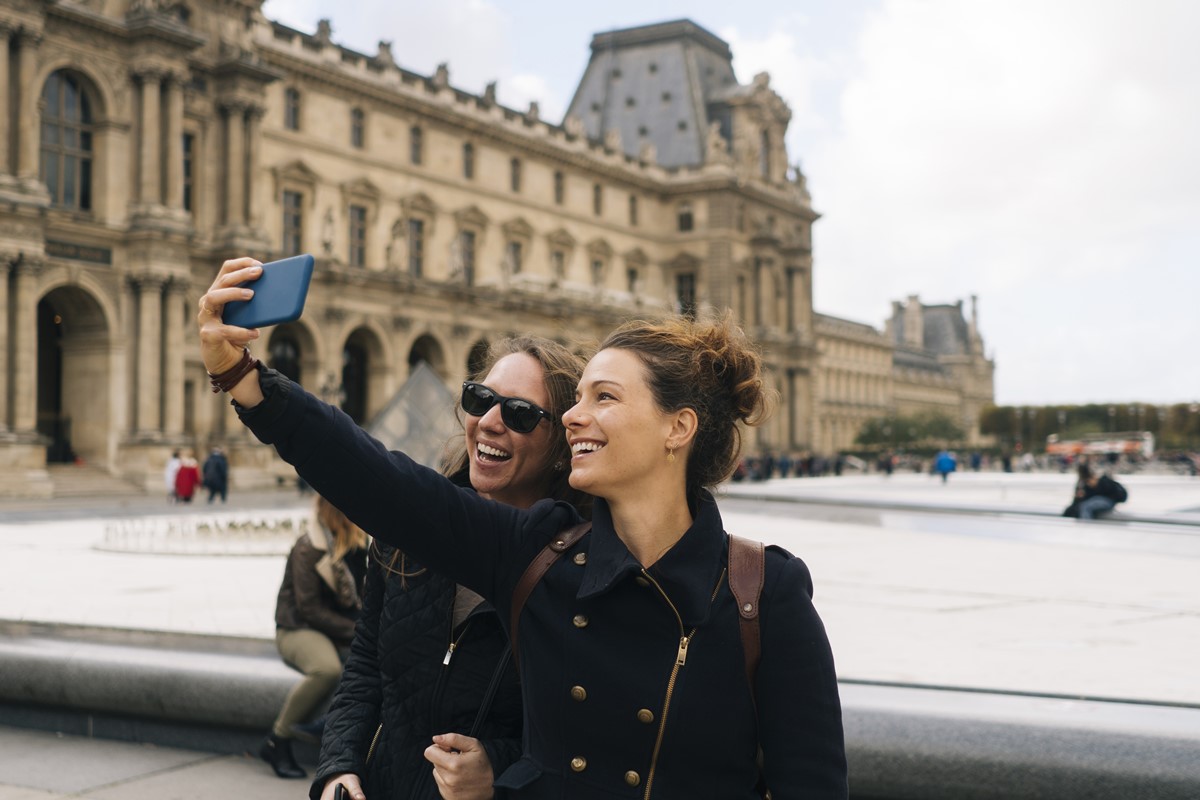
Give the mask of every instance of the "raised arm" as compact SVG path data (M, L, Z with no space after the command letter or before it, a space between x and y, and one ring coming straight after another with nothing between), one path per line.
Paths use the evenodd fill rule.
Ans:
M358 525L381 541L401 548L422 562L493 600L499 608L507 608L506 597L519 573L544 543L523 535L532 524L549 535L573 522L573 511L543 503L527 512L487 500L459 488L443 476L412 461L402 453L390 452L337 408L323 402L280 374L264 368L252 371L228 392L236 402L241 419L262 442L273 445L283 459L294 466L298 474ZM223 324L220 313L226 303L246 298L251 289L239 289L236 284L257 278L262 266L251 258L225 261L208 292L201 299L198 317L202 356L209 373L220 374L238 363L248 342L259 337L258 331Z
M237 366L248 343L259 338L259 329L246 329L224 324L222 314L224 306L230 302L250 299L254 293L252 288L239 288L239 284L257 279L262 273L262 263L249 257L224 261L207 293L200 298L198 318L202 358L209 375L220 375ZM232 398L245 408L253 408L263 401L263 396L260 390L257 371L252 370L228 392Z

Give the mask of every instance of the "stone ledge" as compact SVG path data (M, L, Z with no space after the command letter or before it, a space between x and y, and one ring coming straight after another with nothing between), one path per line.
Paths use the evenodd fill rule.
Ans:
M855 800L906 798L929 800L1038 800L1052 796L1058 800L1194 800L1200 793L1200 707L842 681L841 688L852 790ZM251 749L271 724L297 674L281 663L270 640L0 622L0 723L79 734L232 753Z

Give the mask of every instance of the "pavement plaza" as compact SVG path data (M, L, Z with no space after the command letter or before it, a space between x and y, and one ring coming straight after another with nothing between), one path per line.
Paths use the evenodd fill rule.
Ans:
M1200 658L1200 582L1194 578L1200 553L1200 480L1171 476L1122 477L1131 492L1124 514L1168 521L1087 523L1048 516L1065 506L1072 484L1071 474L955 474L948 485L924 475L855 476L731 485L721 498L727 530L782 545L805 560L813 575L816 604L826 624L842 680L915 684L1200 706L1194 665ZM121 507L97 501L95 507L41 514L21 504L0 504L0 553L7 577L0 585L0 620L201 633L272 640L273 612L289 532L270 555L158 554L102 548L115 520L162 513L162 506ZM109 795L98 777L87 787L9 778L15 753L32 747L49 755L62 740L48 733L0 730L0 799ZM118 784L154 786L155 774L241 770L260 777L266 768L250 760L151 748L156 755ZM258 519L303 514L312 501L282 494L231 499L229 514ZM102 749L143 746L84 740L99 763L108 763ZM767 496L819 499L820 505L768 501ZM271 777L255 797L271 797L279 782ZM195 508L183 513L204 516L209 509Z

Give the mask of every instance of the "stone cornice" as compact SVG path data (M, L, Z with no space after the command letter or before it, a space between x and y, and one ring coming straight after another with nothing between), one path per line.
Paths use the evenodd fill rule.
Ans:
M166 15L152 12L141 12L127 16L125 27L127 36L132 39L155 39L173 45L183 51L195 50L207 42L207 37L197 33Z
M600 142L573 136L563 128L540 120L532 121L523 113L497 105L488 105L479 98L461 90L450 88L435 92L428 89L432 84L424 79L411 77L411 72L398 82L383 83L362 75L349 74L335 65L312 61L285 50L259 46L265 62L342 92L352 92L386 106L417 114L472 136L509 146L622 183L633 185L647 191L658 190L665 172L656 165L644 164L621 153L612 152ZM447 104L444 98L452 95L454 105ZM547 132L543 135L532 132L539 129ZM518 123L522 127L518 128L507 123Z

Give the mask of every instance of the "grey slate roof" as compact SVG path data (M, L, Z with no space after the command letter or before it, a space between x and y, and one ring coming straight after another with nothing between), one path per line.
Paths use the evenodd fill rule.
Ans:
M729 137L727 116L722 114L722 100L739 90L728 44L692 21L686 19L597 34L593 37L591 58L566 115L579 117L589 138L602 139L609 130L619 130L624 152L636 158L645 142L654 144L658 162L665 167L694 166L704 163L706 134L710 121L722 122L724 136Z

